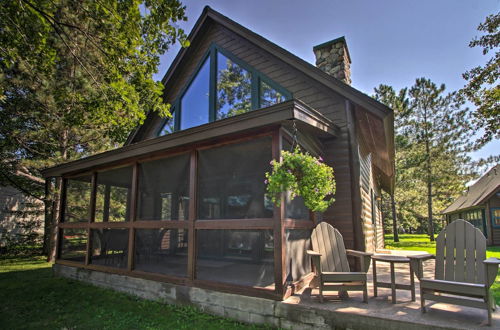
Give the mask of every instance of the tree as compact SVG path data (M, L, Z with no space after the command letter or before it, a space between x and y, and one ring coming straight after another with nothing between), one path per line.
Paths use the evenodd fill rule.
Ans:
M469 47L481 47L483 55L487 55L490 51L494 51L493 56L488 60L484 66L478 66L464 73L463 78L468 82L461 92L478 108L474 113L474 121L476 128L484 128L484 135L479 139L477 147L480 147L494 138L500 138L500 88L498 81L500 74L500 53L499 49L500 41L500 12L489 16L478 26L478 30L485 33L479 38L475 38L469 43Z
M159 63L159 56L168 50L173 43L180 41L183 46L188 46L184 32L175 26L175 22L186 19L184 13L185 9L178 0L119 1L111 0L90 1L48 0L16 0L0 2L0 183L14 186L29 195L43 199L43 180L40 174L40 169L117 146L125 140L130 131L144 120L147 113L153 110L162 116L169 116L169 106L162 101L163 85L151 79ZM55 215L60 205L58 199L61 181L57 180L55 184ZM46 199L48 205L54 204Z
M391 86L381 85L375 89L375 98L393 108L395 112L396 181L394 197L394 201L397 206L397 215L392 215L406 227L422 227L421 219L427 218L427 228L430 239L434 240L434 220L445 207L464 190L466 184L475 174L468 154L473 144L470 140L471 131L469 110L463 106L463 100L455 93L446 94L444 85L438 86L428 79L420 78L410 89L405 88L397 92Z
M464 190L466 182L471 179L471 174L466 165L472 162L467 154L471 149L470 135L471 131L470 122L470 113L468 109L463 107L463 101L455 92L444 95L445 84L438 86L428 79L419 78L413 87L408 90L410 99L408 116L403 125L403 130L410 142L415 144L412 159L416 161L413 174L417 181L422 181L425 185L428 225L428 231L431 241L434 241L434 217L436 209L440 211L456 196Z

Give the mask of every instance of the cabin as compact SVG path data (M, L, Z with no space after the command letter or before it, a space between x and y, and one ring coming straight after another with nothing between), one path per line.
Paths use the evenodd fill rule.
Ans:
M311 264L306 254L312 229L318 221L325 221L339 229L348 248L371 252L384 246L380 199L381 189L392 192L394 183L394 135L392 110L350 86L350 56L345 39L341 37L314 47L316 66L308 63L210 8L206 7L189 35L191 46L180 51L162 80L165 87L164 100L171 104L172 117L166 120L151 112L142 125L132 132L123 147L46 169L43 174L47 180L63 178L62 204L58 224L56 265L175 284L280 300L285 298L311 278ZM323 213L310 213L299 197L291 200L284 193L280 207L273 205L266 195L265 173L271 170L270 160L280 158L281 150L290 150L295 143L314 156L320 156L334 169L337 189L335 203Z
M459 197L443 211L447 222L449 223L457 219L463 219L471 223L483 233L487 239L487 245L500 245L500 164L492 168L476 182L468 188L464 195Z

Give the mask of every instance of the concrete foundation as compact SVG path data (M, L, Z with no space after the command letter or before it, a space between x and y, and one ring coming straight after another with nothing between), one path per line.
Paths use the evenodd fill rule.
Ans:
M391 304L389 289L379 289L379 296L375 299L371 290L368 304L362 303L362 293L351 293L349 298L339 300L333 291L325 303L319 303L316 290L306 289L302 292L282 302L261 298L251 297L198 288L184 286L132 277L89 270L57 264L52 267L55 275L85 282L102 287L109 288L148 299L170 304L187 304L195 306L208 313L231 318L242 322L264 324L287 329L403 329L407 330L428 329L500 329L500 316L498 311L494 313L492 327L483 326L486 319L486 311L452 305L429 303L427 314L421 314L419 307L418 282L417 283L417 302L412 302L407 291L397 291L397 304ZM399 281L406 281L407 269L403 267L397 270ZM381 274L389 274L381 270ZM428 271L433 267L429 264Z

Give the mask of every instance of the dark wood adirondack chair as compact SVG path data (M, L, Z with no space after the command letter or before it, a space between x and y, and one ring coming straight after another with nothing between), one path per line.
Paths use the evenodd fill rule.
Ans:
M316 274L310 286L318 286L320 301L323 302L323 291L339 291L339 296L342 296L345 291L363 291L363 301L368 303L367 284L367 272L370 265L370 258L372 254L359 251L350 250L346 250L342 236L339 231L326 222L322 222L316 226L312 233L311 240L312 250L308 250L306 254L311 255ZM348 255L359 258L362 272L351 272L347 258Z
M414 256L410 258L417 276L420 282L421 310L425 313L425 300L429 300L484 309L488 310L488 324L491 325L491 313L496 307L493 297L489 289L495 280L500 260L496 258L486 259L486 239L481 231L468 222L461 219L457 219L445 227L437 237L436 242L436 256L430 255ZM435 279L423 277L423 261L435 258Z

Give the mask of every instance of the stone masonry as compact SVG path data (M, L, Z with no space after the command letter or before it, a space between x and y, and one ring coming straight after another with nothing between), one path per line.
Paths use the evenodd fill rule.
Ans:
M346 42L344 36L313 47L316 59L316 66L328 74L342 81L347 84L351 85L351 76L350 69L351 61Z

